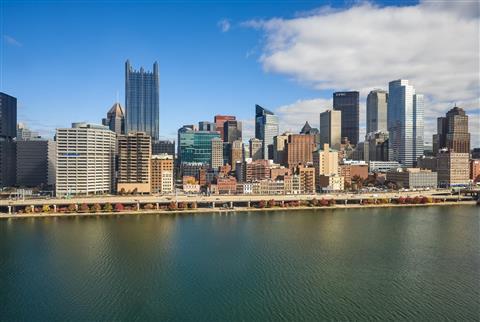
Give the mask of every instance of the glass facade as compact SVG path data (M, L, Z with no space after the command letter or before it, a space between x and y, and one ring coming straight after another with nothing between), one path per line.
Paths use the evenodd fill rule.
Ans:
M380 131L384 132L387 131L387 112L388 92L381 90L373 90L368 94L367 99L367 106L366 133L368 134L374 132Z
M142 68L138 71L133 70L128 59L125 66L125 117L126 133L133 132L146 132L153 140L157 141L159 137L159 82L158 65L156 61L153 65L153 72L147 72Z
M274 137L279 134L279 125L278 116L274 115L272 112L256 104L255 109L255 137L262 141L263 147L263 159L273 159L273 149Z
M347 137L350 142L351 143L356 145L359 140L359 91L350 91L348 92L335 92L333 95L333 109L336 111L341 111L341 137Z
M220 138L220 134L217 132L199 131L189 130L179 131L179 154L180 162L193 162L207 164L211 164L212 150L212 138Z
M417 158L423 154L424 138L424 104L423 95L415 93L414 87L409 84L408 80L397 80L389 83L388 113L389 149L389 159L392 161L397 161L404 166L411 167L415 164Z

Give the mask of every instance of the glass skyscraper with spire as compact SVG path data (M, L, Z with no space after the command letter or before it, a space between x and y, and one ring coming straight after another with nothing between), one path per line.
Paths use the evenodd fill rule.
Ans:
M139 71L133 70L128 59L125 64L125 123L126 133L133 132L144 132L152 138L152 142L159 140L159 81L158 62L153 63L153 72L145 71L142 66Z

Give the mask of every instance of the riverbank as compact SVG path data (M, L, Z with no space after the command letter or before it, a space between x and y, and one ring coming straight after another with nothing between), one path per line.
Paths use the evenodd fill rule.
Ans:
M44 213L1 214L0 219L42 218L57 217L90 217L107 216L130 215L153 215L186 214L190 215L201 214L247 212L281 211L314 210L356 209L377 208L419 207L446 206L476 206L476 201L450 201L448 202L443 202L424 204L370 204L366 205L354 204L326 206L309 206L257 208L251 207L236 207L231 209L219 208L204 208L177 210L142 210L134 211L130 210L118 212L87 212L83 213L79 212L65 213L54 212Z

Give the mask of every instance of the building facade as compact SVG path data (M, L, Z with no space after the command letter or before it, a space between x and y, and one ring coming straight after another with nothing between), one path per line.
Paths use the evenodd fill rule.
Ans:
M159 154L167 154L173 156L175 156L175 141L165 140L158 140L160 141L156 141L152 142L152 154L158 155Z
M365 161L389 161L389 150L388 146L389 142L389 136L388 132L377 131L379 132L371 132L367 134L365 140L366 146L365 146L368 150L368 159L365 159Z
M16 164L17 168L16 173L16 184L23 187L39 187L52 186L55 184L56 166L56 160L57 154L55 141L38 139L34 140L27 140L17 141L16 146Z
M256 138L253 138L249 140L249 157L253 160L258 160L262 159L262 141Z
M389 82L388 111L389 152L389 160L398 162L404 166L408 167L412 167L419 156L423 155L424 143L424 104L423 95L415 93L415 89L408 81L402 79Z
M242 140L242 124L240 121L234 120L228 120L224 122L224 128L223 130L224 136L223 138L224 142L232 143L237 140Z
M337 92L333 93L333 110L341 112L341 137L347 137L350 142L355 145L359 142L359 91L350 91L348 92Z
M227 121L232 120L236 120L236 118L235 116L227 115L215 115L214 117L215 129L220 135L220 137L223 141L224 139L224 123Z
M470 135L468 127L468 117L462 108L456 106L446 113L446 117L441 117L437 119L437 133L433 137L433 152L435 156L441 149L445 148L460 153L470 153Z
M470 174L469 153L459 153L452 150L443 149L438 152L437 157L437 163L438 183L440 187L446 187L465 186L469 184Z
M240 164L244 162L244 149L243 142L240 140L236 140L232 142L231 147L231 154L230 159L233 172L234 171L236 171L237 166L240 162Z
M341 135L342 111L328 110L320 114L320 145L328 144L335 149L339 149L341 144Z
M178 140L179 153L178 158L181 163L187 162L191 162L202 163L207 165L211 165L212 149L212 139L216 138L220 138L220 134L218 132L198 131L189 129L183 130L181 132L179 129L179 142Z
M174 192L174 167L173 156L166 154L160 154L158 155L152 155L151 160L151 193L169 194Z
M339 161L338 156L338 152L330 148L329 144L324 144L322 150L317 150L313 152L312 158L313 162L313 166L315 170L316 181L320 182L319 180L320 176L330 176L339 174L338 161ZM317 188L322 188L318 186Z
M211 161L210 165L212 169L217 169L217 171L219 167L223 166L224 162L223 157L223 141L218 137L216 137L211 140L211 146L212 144L211 151Z
M288 168L292 168L300 164L304 165L312 162L312 154L314 150L315 146L315 138L313 135L303 134L292 134L288 136L288 140L286 146L286 164L285 164Z
M115 149L116 135L105 126L85 123L73 123L71 128L60 128L56 130L57 148L56 187L56 193L57 197L76 195L107 194L113 190L114 157Z
M437 173L431 171L418 168L399 168L388 171L386 175L386 180L397 183L396 184L400 187L408 189L429 188L437 188Z
M265 159L273 159L273 149L274 137L279 134L279 124L278 117L272 112L256 104L255 109L255 138L256 138L262 141L263 149L263 153L262 157Z
M388 95L387 91L381 90L373 90L368 94L366 104L367 108L366 127L367 127L366 131L367 135L373 132L387 132L387 117Z
M134 70L130 64L128 59L125 64L125 133L136 132L143 132L150 136L153 141L159 140L159 79L158 62L153 63L153 72L144 71L143 67L138 71Z
M140 193L147 194L151 192L151 185L150 181L151 177L151 139L145 132L131 132L127 134L118 136L118 160L117 193Z
M5 187L14 186L16 179L16 145L13 139L16 137L17 117L17 99L14 97L0 91L0 188Z
M124 113L120 103L116 102L110 109L107 113L107 117L103 119L102 120L102 124L105 126L109 127L109 129L118 135L124 134L125 132L125 122Z

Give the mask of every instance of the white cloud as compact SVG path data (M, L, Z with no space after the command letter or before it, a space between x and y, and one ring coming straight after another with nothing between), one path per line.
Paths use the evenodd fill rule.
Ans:
M480 92L479 67L479 51L480 21L478 12L479 2L430 2L406 7L380 7L364 2L342 10L333 10L326 7L289 19L276 19L244 22L243 26L260 29L264 34L263 50L259 60L265 71L287 75L318 90L359 90L362 98L361 111L362 121L365 117L364 99L372 88L387 88L389 81L401 78L409 79L419 93L424 93L426 97L426 140L430 142L435 118L443 115L456 103L469 113L478 112ZM301 101L287 107L283 106L278 110L293 111L286 119L299 118L299 112L312 110L311 115L305 112L303 117L308 116L318 118L318 112L308 108L315 102ZM479 136L471 132L474 145L480 145ZM472 115L470 119L479 119Z
M19 41L12 37L8 35L3 35L5 42L10 45L17 47L22 47L23 45L23 44L19 42Z
M220 29L224 33L229 31L231 27L231 24L229 20L227 19L221 19L217 24L217 25Z

